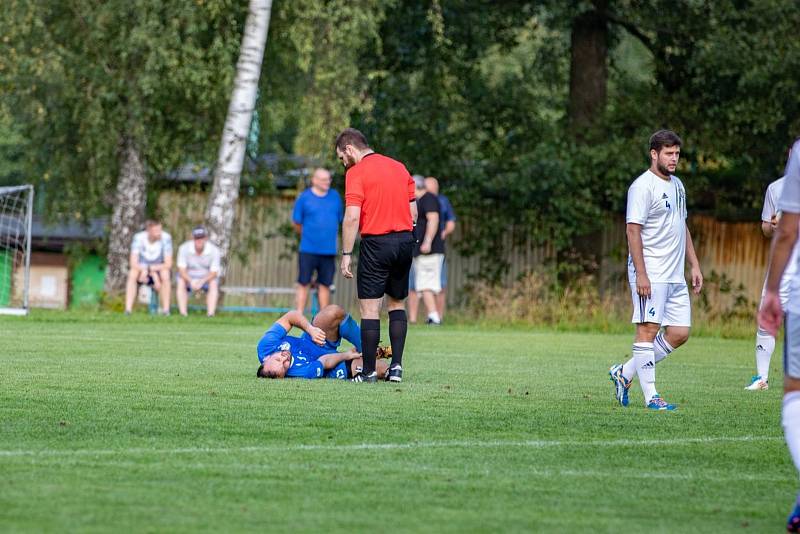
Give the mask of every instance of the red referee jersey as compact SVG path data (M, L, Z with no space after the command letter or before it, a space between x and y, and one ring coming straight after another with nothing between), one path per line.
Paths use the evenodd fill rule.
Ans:
M413 229L409 203L415 200L415 184L408 171L402 163L374 152L366 156L358 163L346 171L345 206L357 206L361 208L359 228L361 235L381 235L393 232L409 231Z

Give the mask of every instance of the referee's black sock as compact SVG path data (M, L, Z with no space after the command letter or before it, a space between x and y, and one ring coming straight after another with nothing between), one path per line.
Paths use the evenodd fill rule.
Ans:
M363 364L363 374L368 375L375 371L377 349L380 337L380 319L361 319L360 325L361 329L362 354Z
M392 350L392 358L390 368L401 364L407 332L407 318L405 310L394 310L389 312L389 333Z

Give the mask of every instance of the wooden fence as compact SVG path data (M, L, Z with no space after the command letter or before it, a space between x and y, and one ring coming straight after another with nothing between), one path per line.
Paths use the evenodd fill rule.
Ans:
M294 197L240 197L233 239L233 255L224 283L233 286L292 287L297 276L296 241L288 231ZM709 216L690 216L689 224L704 273L708 278L712 272L725 276L735 285L742 284L749 299L757 301L761 290L770 243L761 235L759 222L747 223L733 223L721 222ZM623 285L627 253L624 218L618 217L608 220L603 229L590 239L583 248L595 252L598 258L598 277L602 288L614 288ZM165 228L170 232L176 245L189 238L191 227L202 222L208 194L167 191L159 196L159 211L163 215ZM512 246L509 236L499 231L497 246L498 258L509 262L510 268L504 279L508 283L552 257L552 248L531 245ZM449 239L447 258L448 278L448 302L456 304L462 289L481 268L480 258L461 256L452 245L462 238L460 230L464 222L460 221L456 231ZM333 302L352 308L356 303L356 282L342 278L337 269ZM250 297L228 304L291 306L292 296Z

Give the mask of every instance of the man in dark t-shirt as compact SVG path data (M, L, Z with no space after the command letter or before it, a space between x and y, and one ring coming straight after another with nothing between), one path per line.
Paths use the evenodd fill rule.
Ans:
M418 220L416 230L417 244L414 251L414 260L413 264L416 292L420 294L427 310L427 324L438 325L442 322L436 306L436 297L441 291L441 273L444 256L444 244L439 229L440 205L436 195L426 190L423 176L415 175L414 179L418 210Z
M440 319L444 320L447 298L446 294L447 288L447 238L455 231L456 225L456 216L452 205L447 197L441 193L438 180L434 177L426 177L425 180L426 189L437 196L440 204L440 220L439 227L442 240L444 243L445 253L445 257L443 261L441 281L441 291L437 297L437 310L440 315Z

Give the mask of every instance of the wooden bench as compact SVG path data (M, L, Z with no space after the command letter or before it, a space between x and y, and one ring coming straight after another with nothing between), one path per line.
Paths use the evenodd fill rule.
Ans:
M221 301L222 303L222 295L241 296L249 296L290 295L295 296L295 287L268 287L246 286L233 286L225 285L220 287ZM291 307L276 307L229 305L222 305L217 308L221 311L239 312L260 313L285 313L295 308ZM313 317L319 310L319 302L316 288L312 286L310 290L311 299L309 311ZM205 309L205 306L190 306L191 309ZM331 293L335 293L335 286L331 286Z

